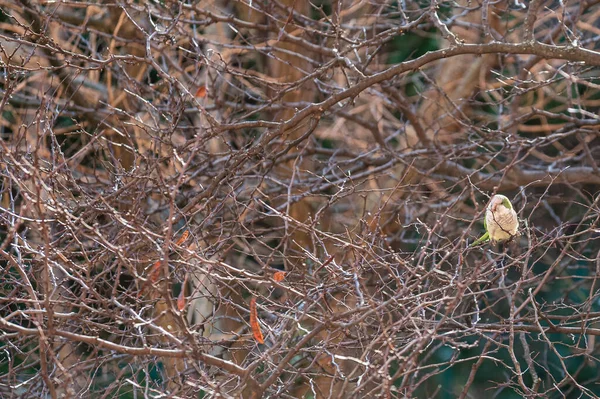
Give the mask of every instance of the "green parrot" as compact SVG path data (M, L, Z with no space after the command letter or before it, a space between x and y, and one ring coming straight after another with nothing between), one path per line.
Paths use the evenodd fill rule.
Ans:
M486 230L485 234L470 245L473 246L491 240L492 244L508 240L517 234L519 224L517 215L510 201L506 196L497 194L493 196L488 205L485 213L484 224Z

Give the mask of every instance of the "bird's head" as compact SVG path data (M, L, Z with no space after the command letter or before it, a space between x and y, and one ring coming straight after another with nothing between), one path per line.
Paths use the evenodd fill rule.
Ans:
M512 205L510 201L507 197L503 195L498 194L493 196L490 202L490 208L492 212L496 212L498 210L498 206L503 206L510 210L512 209Z

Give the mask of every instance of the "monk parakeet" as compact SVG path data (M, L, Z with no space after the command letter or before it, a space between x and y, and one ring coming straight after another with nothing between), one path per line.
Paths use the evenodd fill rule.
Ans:
M505 241L516 235L519 227L518 217L509 199L503 195L494 195L487 207L484 220L484 226L486 230L484 235L470 245L474 246L489 240L493 243Z

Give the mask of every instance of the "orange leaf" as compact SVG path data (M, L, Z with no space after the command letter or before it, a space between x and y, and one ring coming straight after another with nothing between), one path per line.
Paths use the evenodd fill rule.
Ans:
M186 303L186 299L184 293L184 288L183 286L177 300L177 307L179 311L183 311L183 310L185 307Z
M187 239L189 235L189 230L186 230L178 240L176 243L177 246L181 245Z
M206 97L207 91L206 87L204 86L200 86L197 90L195 96L198 98L202 98Z
M150 273L150 280L152 283L156 283L158 280L160 276L161 266L161 260L159 260L155 262Z
M278 271L273 274L273 278L276 282L280 282L284 280L285 276L286 273L282 271Z
M154 264L150 273L150 280L152 283L156 283L159 279L161 270L161 264L162 264L161 260L157 260ZM189 230L186 230L178 240L176 243L177 246L181 245L189 236Z
M264 344L264 338L260 328L257 311L256 302L256 298L252 297L250 301L250 324L253 336L258 343Z
M185 290L187 283L188 278L188 274L186 273L184 280L181 287L181 290L178 297L177 302L177 307L179 311L183 311L185 307L186 303Z

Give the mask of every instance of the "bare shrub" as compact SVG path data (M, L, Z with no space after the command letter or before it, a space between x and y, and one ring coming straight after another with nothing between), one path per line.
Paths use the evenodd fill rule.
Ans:
M175 1L78 3L5 0L0 5L1 107L0 174L0 398L212 397L271 398L454 397L596 397L599 392L596 336L600 334L597 278L600 272L600 168L598 45L600 7L596 1L562 2L434 2ZM503 245L469 246L483 231L482 219L488 199L497 192L511 198L521 222L520 234Z

